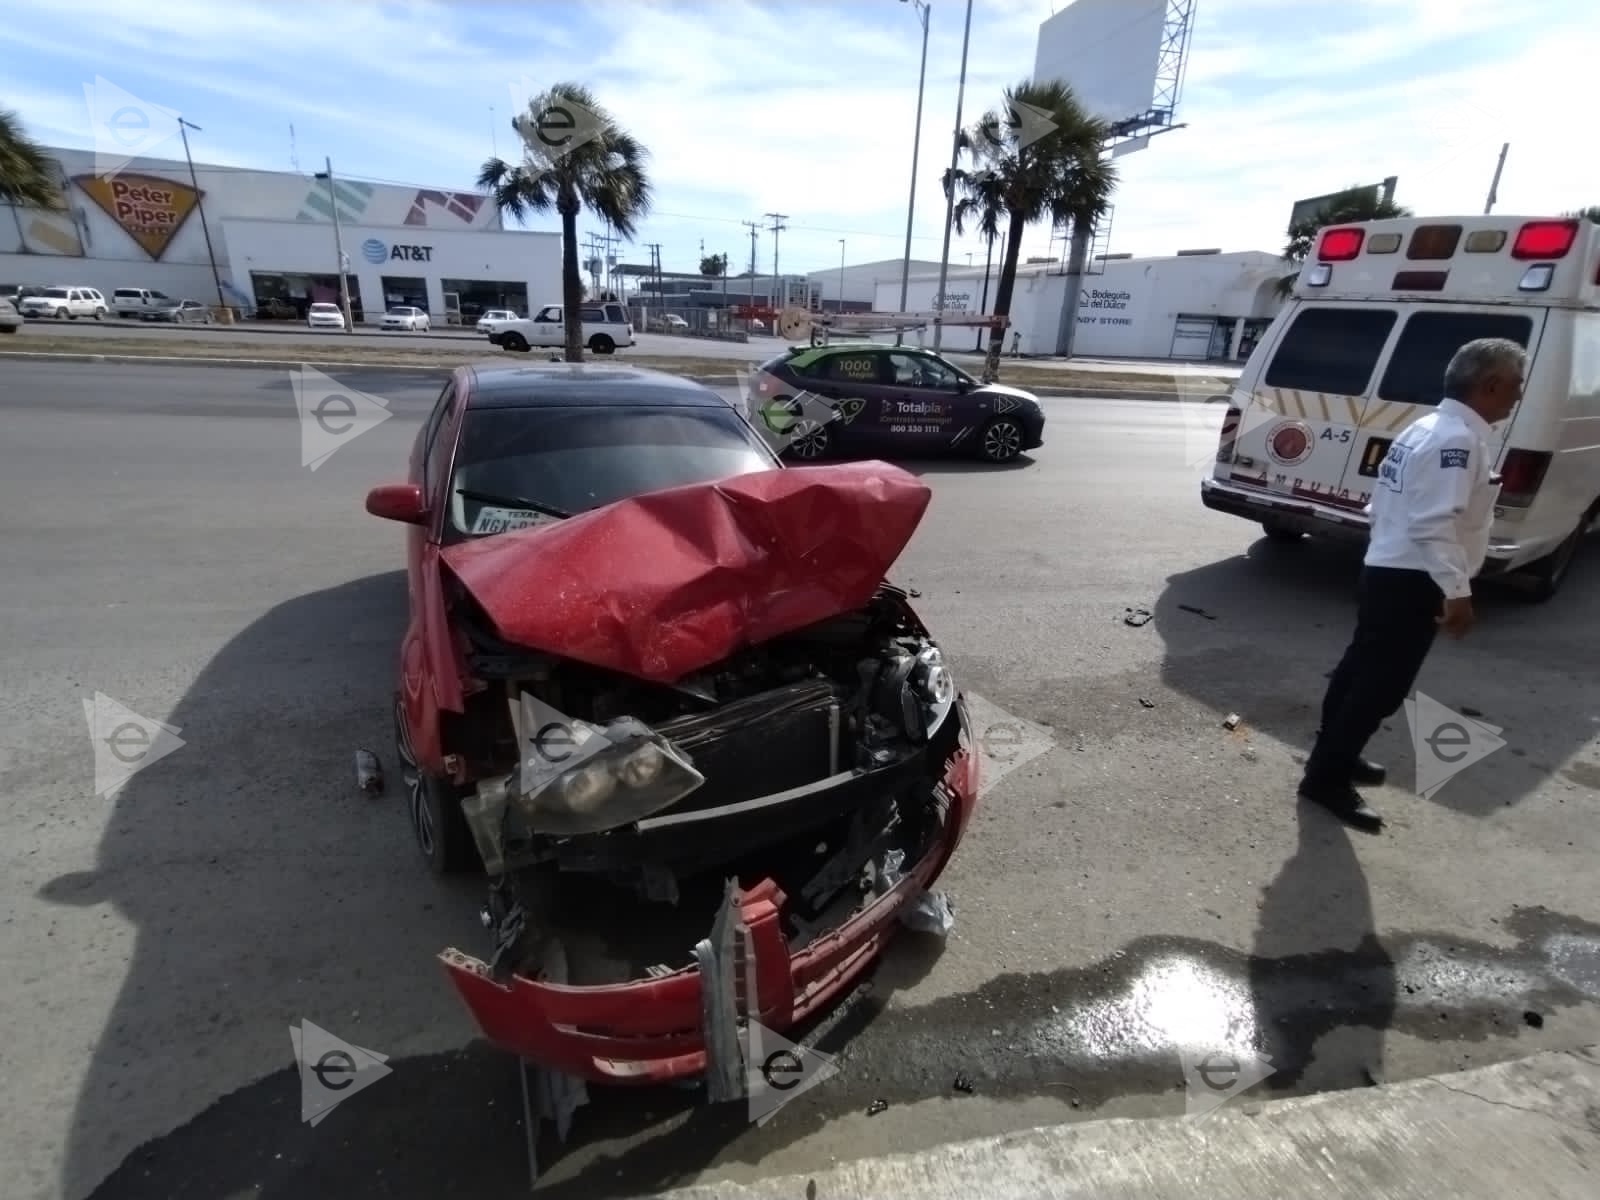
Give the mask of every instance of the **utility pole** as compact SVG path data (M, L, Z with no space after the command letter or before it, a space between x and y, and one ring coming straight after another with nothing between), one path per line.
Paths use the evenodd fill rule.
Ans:
M191 177L191 181L195 195L219 303L219 319L231 320L231 312L228 308L223 290L201 198L200 192L186 134L187 128L193 128L198 132L202 131L199 127L188 122L180 117L178 121Z
M942 345L943 315L946 305L945 293L948 279L948 262L956 189L952 186L948 191L939 287L935 300L934 337L933 350L938 353ZM972 0L967 0L960 79L949 176L953 179L959 163L962 130L961 126L972 14Z
M646 243L645 247L651 251L651 276L654 286L654 292L659 308L662 300L660 270L660 243ZM648 302L646 307L648 315L649 306Z
M1498 187L1509 148L1509 142L1503 144L1491 184L1484 210L1484 215L1489 215L1498 198Z
M779 245L778 234L788 227L782 223L788 215L770 212L764 215L772 219L773 224L769 227L774 237L774 272L773 281L774 287L772 308L775 314L786 307L785 299L780 294L781 284L779 274Z
M923 29L921 66L919 72L919 81L915 132L914 137L910 192L908 203L907 224L899 305L899 311L904 312L907 307L912 235L914 219L916 187L926 69L929 23L931 5L920 0L913 0ZM900 346L903 340L903 330L897 329L895 345Z
M326 170L317 177L327 180L330 206L332 209L341 303L346 334L353 334L353 319L348 288L348 277L347 260L342 247L342 231L331 163L331 158L325 158Z

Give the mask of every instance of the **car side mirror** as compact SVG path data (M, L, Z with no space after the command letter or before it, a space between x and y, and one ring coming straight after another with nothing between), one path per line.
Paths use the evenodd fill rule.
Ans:
M972 385L970 381L966 379L958 379L956 389L958 393L965 393L971 390Z
M366 510L371 514L382 518L413 525L420 525L426 522L428 514L422 491L417 484L378 485L369 492L366 499Z

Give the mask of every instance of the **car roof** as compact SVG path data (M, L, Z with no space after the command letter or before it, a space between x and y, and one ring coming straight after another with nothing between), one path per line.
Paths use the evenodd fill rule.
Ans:
M656 371L616 363L550 363L519 365L478 365L461 368L469 377L468 408L514 408L598 405L617 407L642 407L731 408L716 391L692 380Z

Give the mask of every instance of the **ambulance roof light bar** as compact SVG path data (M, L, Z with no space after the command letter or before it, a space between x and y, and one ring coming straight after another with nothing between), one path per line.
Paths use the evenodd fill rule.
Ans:
M1339 262L1353 260L1359 255L1364 238L1364 232L1361 228L1346 227L1328 229L1323 232L1318 251L1318 259L1324 262Z
M1520 260L1563 258L1570 250L1576 240L1580 222L1575 219L1534 221L1523 224L1518 233L1512 248L1512 258Z

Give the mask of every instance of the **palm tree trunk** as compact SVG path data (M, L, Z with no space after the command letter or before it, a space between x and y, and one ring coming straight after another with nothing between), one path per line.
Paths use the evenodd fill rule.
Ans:
M578 212L576 204L569 205L564 198L559 204L562 226L563 254L563 326L565 337L565 354L567 363L583 362L583 323L582 319L583 281L579 260L576 228Z
M1073 220L1068 265L1064 282L1064 293L1057 338L1057 354L1070 359L1074 340L1085 271L1093 233L1092 225L1087 220Z
M1026 227L1023 222L1012 219L1009 224L1006 244L996 288L993 316L1008 318L1013 294L1021 242ZM991 331L989 348L985 364L983 378L984 382L994 382L998 376L999 366L1007 331L1003 325L996 325Z

